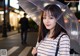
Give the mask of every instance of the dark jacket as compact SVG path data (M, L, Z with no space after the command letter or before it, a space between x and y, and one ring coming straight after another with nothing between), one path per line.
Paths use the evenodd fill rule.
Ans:
M28 23L28 18L24 17L22 18L21 18L19 22L21 25L21 30L27 30L29 26Z

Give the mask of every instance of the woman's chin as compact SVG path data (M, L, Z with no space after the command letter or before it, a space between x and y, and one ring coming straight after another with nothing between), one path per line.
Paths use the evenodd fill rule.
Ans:
M50 30L52 28L46 27L46 29Z
M54 29L53 27L47 27L45 28L49 30Z

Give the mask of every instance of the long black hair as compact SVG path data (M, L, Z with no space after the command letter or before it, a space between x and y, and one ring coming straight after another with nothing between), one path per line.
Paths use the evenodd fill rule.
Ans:
M51 5L47 5L44 9L41 14L41 22L39 28L38 38L38 42L39 42L44 39L46 35L49 31L48 28L47 30L43 23L43 15L44 11L50 11L52 16L56 18L59 22L61 22L64 27L66 27L64 25L64 21L63 16L61 16L60 15L62 14L62 12L60 8L56 5L54 4L49 4ZM58 22L57 22L54 29L54 33L52 37L50 37L55 39L61 32L63 32L67 34L66 30L63 28L62 27ZM61 19L59 21L58 18ZM59 17L59 16L61 17L60 18Z

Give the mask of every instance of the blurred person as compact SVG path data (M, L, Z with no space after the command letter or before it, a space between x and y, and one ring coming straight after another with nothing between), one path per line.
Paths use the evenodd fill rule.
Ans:
M41 17L41 23L40 24L38 38L37 43L35 47L33 47L32 51L32 55L34 56L38 55L36 56L70 56L70 39L67 33L63 27L62 29L62 26L57 22L59 21L60 22L60 20L64 27L64 23L63 16L62 16L59 18L59 16L60 16L62 12L60 8L56 5L54 4L49 4L51 5L47 5L42 12ZM58 21L58 19L58 18L60 19Z
M7 30L10 31L11 31L11 26L9 22L7 22Z
M24 17L20 19L19 24L22 24L20 25L21 31L21 38L22 44L26 44L27 37L28 25L29 27L28 22L28 18L26 18L26 15L28 14L24 13Z

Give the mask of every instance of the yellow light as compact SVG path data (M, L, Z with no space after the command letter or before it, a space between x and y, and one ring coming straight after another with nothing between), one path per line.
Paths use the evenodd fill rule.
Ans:
M25 11L20 11L20 14L22 18L24 15L23 16L24 12Z
M19 10L13 10L17 13L19 13Z
M67 23L70 21L67 19L65 19L64 22Z
M0 14L4 14L4 11L0 11Z
M31 18L35 21L36 21L36 17Z
M20 18L20 15L18 15L18 18Z
M5 18L1 18L1 21L5 20L3 19Z
M27 18L30 18L29 14L28 16L27 14Z
M70 7L70 9L72 12L76 12L77 8L75 7Z

